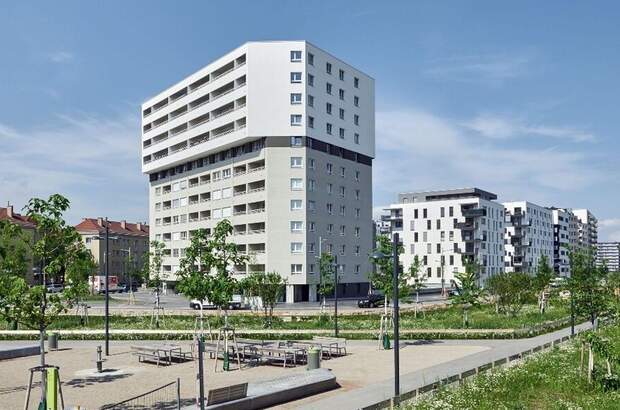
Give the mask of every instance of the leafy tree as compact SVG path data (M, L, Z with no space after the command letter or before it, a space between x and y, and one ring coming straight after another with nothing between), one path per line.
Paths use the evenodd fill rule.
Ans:
M485 286L487 292L493 295L496 303L498 313L502 312L508 315L515 316L520 312L525 304L532 299L533 292L532 287L533 278L529 274L522 272L508 272L494 275L487 279Z
M30 243L30 251L41 275L41 285L27 286L21 256L19 264L14 261L6 264L6 256L3 260L2 278L0 286L0 312L9 312L11 318L27 328L39 330L41 350L41 365L45 365L44 339L47 328L62 313L66 312L73 305L75 296L87 289L85 282L92 266L92 257L85 247L78 232L64 221L63 214L69 207L69 200L58 194L53 194L47 200L36 198L31 199L25 208L26 214L35 224L34 241ZM68 287L61 293L47 294L47 277L56 282L64 282ZM13 248L4 242L0 246L0 255L9 255ZM10 231L9 235L19 236L13 228L5 228ZM42 382L42 398L45 393L45 377Z
M611 296L608 288L606 285L606 280L608 272L606 266L596 266L592 252L588 250L578 250L570 254L570 260L571 274L566 283L567 290L570 292L576 314L589 317L593 325L596 317L605 312L610 308Z
M385 302L385 314L387 314L388 305L393 295L393 248L392 239L386 235L381 235L377 237L377 247L373 252L379 251L387 257L378 260L370 259L376 268L374 272L369 275L371 283L373 288L381 290L384 294ZM410 272L399 267L398 284L398 289L399 297L408 296L412 292L409 284ZM403 245L398 245L397 250L398 254L402 254L404 251Z
M30 239L23 231L21 227L7 220L2 220L0 223L0 299L0 304L3 310L0 314L0 317L6 319L7 323L12 323L15 328L17 325L17 309L21 292L21 284L16 282L14 278L27 278L28 262L30 259Z
M273 310L277 302L283 294L286 285L286 281L281 275L276 272L255 272L243 279L243 285L252 296L257 296L261 298L265 317L266 319L265 324L267 327L271 327L273 319Z
M419 291L424 288L424 284L427 279L427 277L422 270L422 264L420 260L416 254L413 262L410 266L408 275L411 281L409 286L411 290L415 292L416 296L416 300L414 313L414 317L417 318L418 305L419 301Z
M334 257L330 253L322 252L319 261L320 282L318 288L318 292L322 299L321 306L321 314L324 314L326 302L326 297L334 292L335 286L335 275Z
M465 271L455 273L455 283L456 291L455 295L451 297L453 302L461 306L463 314L463 322L465 328L469 327L468 310L472 307L478 306L484 293L478 284L478 271L477 264L468 261L465 265Z
M194 234L190 246L186 250L185 256L181 261L179 273L180 279L178 284L180 292L189 297L196 298L202 301L206 299L218 308L218 312L224 311L227 324L229 302L238 286L237 281L231 276L230 271L235 265L244 264L247 260L246 256L240 254L235 243L227 242L227 237L232 234L233 228L229 220L225 219L218 223L209 237L205 230L200 230Z
M550 267L548 257L544 255L539 260L539 262L535 276L532 282L532 286L538 295L538 301L540 313L544 315L547 304L546 296L550 284L555 275L554 270Z

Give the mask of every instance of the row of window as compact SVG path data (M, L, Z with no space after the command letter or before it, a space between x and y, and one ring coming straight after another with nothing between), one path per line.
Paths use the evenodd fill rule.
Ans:
M290 50L290 62L302 62L302 56L303 54L301 50ZM333 66L331 62L325 62L325 72L330 75L332 74L332 70ZM345 70L339 68L338 73L339 80L345 81ZM309 65L314 66L314 54L308 52L308 57L307 55ZM353 78L353 84L355 88L359 88L359 78L355 76Z

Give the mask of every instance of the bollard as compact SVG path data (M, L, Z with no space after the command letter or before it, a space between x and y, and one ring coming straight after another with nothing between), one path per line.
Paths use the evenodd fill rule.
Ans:
M101 345L97 346L97 360L96 358L97 372L102 374L103 368L102 349Z
M54 332L53 332L48 335L48 348L53 350L58 349L58 333Z
M312 370L320 368L320 358L321 350L316 347L313 347L308 350L307 355L307 370Z

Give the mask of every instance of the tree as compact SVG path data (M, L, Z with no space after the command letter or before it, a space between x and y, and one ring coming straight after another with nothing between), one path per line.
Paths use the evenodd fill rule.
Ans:
M155 324L158 329L159 327L159 319L160 299L162 284L161 272L163 259L165 248L165 244L159 241L155 240L150 242L149 252L144 261L143 274L146 281L147 285L153 289L155 296L156 319Z
M502 312L508 315L515 316L520 312L525 304L532 299L533 292L532 287L533 278L529 274L522 272L508 272L494 275L487 279L485 286L487 292L493 295L496 305L496 313Z
M326 302L326 297L334 292L335 282L335 275L334 257L330 253L322 252L319 261L319 266L320 280L318 288L318 292L322 300L321 307L321 315L324 314Z
M194 234L190 247L186 249L185 257L181 261L179 273L180 279L179 283L181 292L187 296L193 295L200 300L207 300L218 308L218 313L224 310L226 324L228 316L228 307L234 293L238 286L237 281L231 276L230 271L236 265L244 264L247 260L247 256L240 254L235 243L227 242L227 237L232 234L233 228L229 220L225 219L217 224L210 236L203 230L199 230Z
M40 272L41 284L34 286L28 286L22 264L13 262L3 264L12 268L2 268L2 278L0 288L0 312L9 312L11 319L28 328L39 330L41 365L45 365L45 354L44 343L45 333L50 324L62 313L66 312L73 304L75 295L81 293L86 288L85 279L90 272L92 256L85 248L80 236L75 229L64 221L63 215L69 208L69 200L58 194L53 194L47 200L36 198L31 199L25 207L26 214L35 224L34 241L30 243L30 252ZM47 278L57 282L61 282L68 286L62 293L47 294ZM0 251L0 255L9 255L12 251L3 243ZM46 380L43 375L42 386L42 400L45 396Z
M546 296L548 292L548 288L552 280L555 276L555 274L549 263L547 256L543 255L539 260L539 262L535 276L532 282L533 287L538 295L538 302L541 315L545 313L547 302Z
M243 287L253 296L257 296L261 298L265 317L265 323L266 327L272 327L273 310L277 302L283 294L286 283L286 281L281 275L276 272L255 272L243 279Z
M380 252L387 257L377 260L371 258L371 262L375 265L375 271L369 275L371 283L373 288L381 290L384 294L385 302L385 314L387 315L388 306L393 294L393 247L391 238L386 235L381 235L377 237L377 247L373 252ZM410 276L408 271L400 268L398 276L398 289L399 297L409 296L411 290L409 283ZM402 245L398 245L397 250L398 254L402 254L404 250Z
M480 305L480 300L484 293L478 284L478 268L476 263L470 262L465 263L465 271L455 273L455 282L456 292L452 299L453 303L460 305L463 313L463 321L465 329L469 326L468 310L472 307Z
M571 298L574 305L575 314L585 316L590 318L592 324L594 324L596 317L605 312L610 308L611 296L608 288L606 285L606 279L608 272L605 266L596 266L592 252L588 250L579 250L570 253L570 260L571 274L566 283L567 289L570 293Z
M30 241L27 235L23 231L21 227L7 220L0 220L0 305L2 309L0 316L10 323L16 328L17 326L17 310L21 293L22 284L17 282L14 278L25 278L28 273L28 262L30 259Z
M416 255L413 262L409 268L409 277L411 280L410 289L416 293L416 300L414 313L414 317L417 318L418 305L419 301L419 291L424 287L424 283L427 279L427 277L422 270L422 264L417 255Z

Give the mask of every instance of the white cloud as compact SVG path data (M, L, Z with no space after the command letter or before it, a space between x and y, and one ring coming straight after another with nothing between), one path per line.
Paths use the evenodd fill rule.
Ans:
M56 51L48 54L48 57L51 62L56 63L66 63L72 61L75 57L73 53L65 51Z
M432 66L423 72L428 76L440 80L481 83L498 84L525 75L530 72L530 65L533 59L532 53L518 52L510 54L506 53L500 54L486 54L462 56L456 56L444 59L436 60L432 62Z
M608 219L602 219L598 221L599 233L599 237L601 241L616 241L620 242L620 218L610 218Z
M9 200L19 208L32 197L46 197L53 193L60 193L71 199L72 205L68 218L71 222L76 222L82 217L93 217L103 215L118 219L145 219L147 215L147 182L140 170L139 118L132 116L119 116L112 119L103 119L89 115L69 116L61 116L56 124L18 130L0 123L0 199L3 205Z
M404 111L377 112L377 153L374 165L374 182L375 204L387 204L394 201L398 192L416 190L443 189L474 186L496 192L502 200L516 200L526 198L533 201L538 201L543 205L554 205L560 193L577 193L589 187L592 183L604 181L607 177L592 164L591 158L581 151L554 147L508 148L493 139L481 138L479 134L462 126L462 121L440 117L415 108Z
M502 117L493 115L480 115L462 124L466 127L488 138L501 139L506 139L527 136L536 136L570 140L576 142L591 142L596 140L596 137L591 133L572 127L565 127L536 124L530 124L522 120Z

